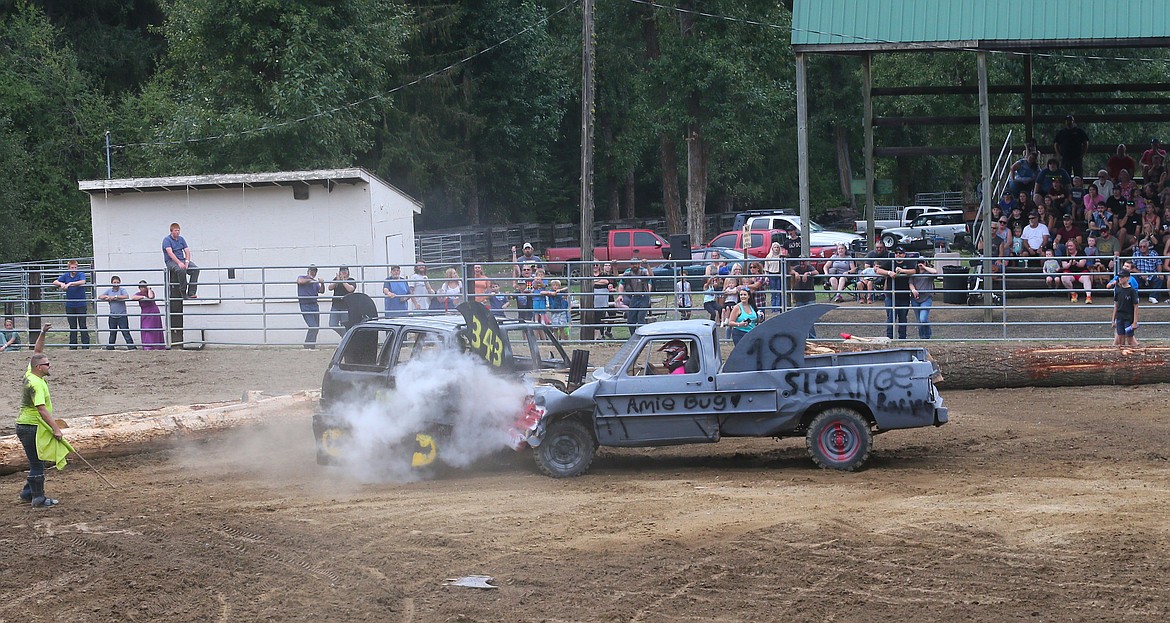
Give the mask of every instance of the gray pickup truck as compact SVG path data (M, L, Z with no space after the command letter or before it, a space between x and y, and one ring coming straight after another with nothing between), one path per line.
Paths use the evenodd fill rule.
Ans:
M907 348L805 356L805 339L811 326L834 306L819 304L797 308L773 317L747 334L723 362L714 322L703 320L657 322L640 327L624 346L586 382L569 393L550 386L537 386L534 398L537 415L526 435L540 470L551 477L575 477L587 471L599 446L635 447L717 442L724 437L804 437L812 459L823 468L853 471L868 458L874 434L900 429L946 424L947 410L932 381L939 371L924 348Z

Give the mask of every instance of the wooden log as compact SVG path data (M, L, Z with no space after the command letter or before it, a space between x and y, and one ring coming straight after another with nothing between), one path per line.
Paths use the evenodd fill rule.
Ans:
M315 391L261 399L258 393L249 393L242 402L208 404L111 414L68 418L64 436L88 459L125 455L167 447L181 441L202 439L232 428L312 415L320 393ZM16 435L0 436L0 475L27 469L27 459Z
M1145 346L1133 348L1111 346L1054 346L1007 344L954 344L941 348L931 346L930 351L945 377L939 389L960 389L1026 387L1081 387L1107 385L1130 385L1160 383L1170 383L1170 346Z
M984 389L1026 387L1078 387L1170 383L1170 347L1158 345L1120 348L1112 345L1062 345L1015 342L988 343L917 341L884 345L841 343L831 345L838 351L870 350L901 346L925 346L939 367L944 379L935 383L940 389Z

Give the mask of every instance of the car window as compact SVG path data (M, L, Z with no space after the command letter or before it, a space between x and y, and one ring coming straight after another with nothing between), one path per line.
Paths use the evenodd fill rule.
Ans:
M409 361L427 356L429 354L437 354L443 344L443 337L439 333L422 330L408 330L403 333L397 354L394 360L395 365L401 365Z
M343 348L338 365L343 370L379 371L387 369L390 362L389 351L394 342L395 330L387 328L367 327L358 327L353 331Z
M759 233L754 232L750 234L750 243L747 248L757 248L763 246L765 234L761 232Z
M626 247L630 246L630 232L615 232L613 236L613 245L617 247Z
M656 246L657 240L655 236L648 232L634 232L634 246L641 247L652 247Z
M698 374L699 352L695 339L683 336L684 337L660 337L644 342L636 357L632 359L624 372L625 376L652 376L669 375L673 366L681 364L684 371L678 374ZM667 349L668 345L678 341L684 350L679 355Z
M722 234L711 241L711 246L716 247L721 247L734 248L736 245L736 241L737 235L734 233L729 233L727 234ZM693 259L699 259L698 257Z
M927 216L920 216L915 219L911 224L912 227L921 227L930 224L929 217Z

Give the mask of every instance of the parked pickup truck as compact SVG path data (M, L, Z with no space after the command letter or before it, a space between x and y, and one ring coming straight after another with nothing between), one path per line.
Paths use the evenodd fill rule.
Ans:
M628 263L634 256L645 259L668 258L670 251L669 243L653 231L641 229L615 229L607 232L605 245L595 247L593 254L594 260L612 262L616 264ZM581 261L582 256L580 247L554 247L546 250L545 261L549 271L563 274L567 268L565 262Z
M804 437L812 459L823 468L851 471L863 466L871 450L872 435L898 429L941 425L947 422L947 410L932 381L939 371L924 348L907 348L806 356L805 339L816 320L835 306L818 304L796 308L771 318L748 333L723 362L714 323L704 320L658 322L641 326L607 364L593 372L590 381L569 392L550 386L536 386L533 401L537 413L527 437L539 469L551 477L575 477L587 471L599 446L635 447L717 442L726 437Z
M787 236L787 231L775 229L763 230L747 230L740 229L725 232L712 239L707 246L731 249L742 252L747 256L758 258L763 258L768 254L773 239L780 240ZM744 245L745 237L749 244L746 250Z
M948 208L937 206L875 206L875 233L880 236L881 232L887 229L908 226L919 216L929 213L948 211ZM863 236L867 234L868 221L865 219L855 221L855 233Z

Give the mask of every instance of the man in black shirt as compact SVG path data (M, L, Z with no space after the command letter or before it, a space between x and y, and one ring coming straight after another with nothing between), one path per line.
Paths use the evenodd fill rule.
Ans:
M786 233L786 239L781 243L782 247L788 251L788 256L792 258L802 257L802 243L799 230L794 224L789 224Z
M1083 176L1083 157L1087 150L1089 140L1085 131L1076 124L1074 116L1070 114L1065 117L1065 126L1054 137L1054 148L1061 161L1062 167L1072 175Z

